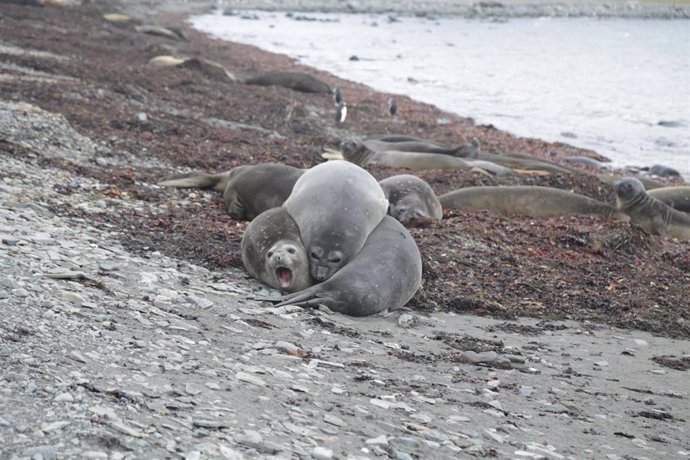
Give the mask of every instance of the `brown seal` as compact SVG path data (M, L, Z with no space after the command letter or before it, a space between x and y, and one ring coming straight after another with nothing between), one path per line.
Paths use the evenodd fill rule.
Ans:
M186 188L212 189L223 193L224 204L230 215L237 220L251 220L264 211L282 205L289 196L299 177L303 174L304 170L286 165L270 163L238 166L229 171L215 174L199 173L193 173L160 182L158 185L169 187Z
M267 86L280 86L302 92L311 93L330 93L331 89L326 83L309 74L298 72L270 72L265 74L245 80L245 83L252 85Z
M648 190L647 193L651 196L663 202L669 206L675 209L686 213L690 213L690 186L674 186L672 187L665 187Z
M392 217L385 216L369 236L362 250L346 265L325 282L313 286L303 291L284 297L279 306L287 305L316 306L322 304L334 311L353 316L366 316L388 309L401 308L413 297L421 284L422 264L420 253L414 240L405 227Z
M241 241L241 252L243 264L248 273L255 278L283 292L296 292L304 289L311 285L309 273L308 258L297 225L284 207L278 207L266 211L260 214L247 226Z
M389 202L388 214L395 218L403 224L412 220L420 218L429 218L437 220L442 220L442 208L438 198L429 184L422 179L416 176L408 174L402 174L389 177L379 182L384 193Z
M299 227L302 239L308 252L310 269L313 278L318 281L323 281L329 278L352 259L362 248L369 234L376 227L387 212L388 203L381 188L375 178L365 170L351 163L344 161L330 161L316 166L306 171L297 181L289 198L285 201L284 205Z
M559 189L549 187L529 186L484 186L463 188L443 195L439 198L444 209L454 209L464 211L474 211L487 210L503 216L519 215L537 217L551 217L584 214L593 214L607 216L613 216L617 214L616 209L610 205L585 196Z
M624 212L648 234L661 235L666 235L683 240L690 240L690 216L667 205L646 192L643 184L636 178L630 177L621 180L614 185L618 208Z

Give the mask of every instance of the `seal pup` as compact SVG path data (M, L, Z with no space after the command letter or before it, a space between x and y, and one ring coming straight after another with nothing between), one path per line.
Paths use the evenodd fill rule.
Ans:
M433 169L460 169L477 167L497 175L512 174L513 170L488 161L474 160L465 160L451 155L419 152L413 152L393 150L380 151L369 148L361 138L349 138L341 141L340 148L344 159L361 166L368 164L377 164L385 166L420 170Z
M198 173L193 173L157 183L158 185L168 187L210 189L223 193L223 199L225 207L232 218L238 220L251 220L261 213L269 209L281 206L290 195L295 184L305 170L281 164L263 163L264 164L238 166L228 171L216 174Z
M422 179L416 176L408 174L402 174L389 177L379 182L384 194L389 202L388 214L403 224L417 218L430 218L436 220L442 220L442 207L436 195L430 185Z
M308 253L310 269L313 278L318 281L325 281L351 260L363 247L368 236L386 214L388 207L388 202L380 186L374 177L363 169L351 163L339 159L320 164L306 171L297 181L284 206L296 222Z
M290 293L300 291L310 286L311 282L309 274L308 259L297 225L284 207L278 207L266 211L258 215L247 227L242 237L241 244L241 254L244 267L251 276L281 291Z
M647 193L651 196L663 202L667 205L675 209L686 213L690 213L690 186L673 186L671 187L665 187L648 190Z
M488 210L502 216L513 216L518 215L536 217L553 217L584 214L592 214L610 217L614 216L618 213L613 206L588 197L563 190L549 187L531 186L483 186L463 188L443 195L439 197L440 202L444 209L454 209L464 211L475 211Z
M421 285L422 263L419 250L413 238L403 225L390 216L385 216L369 236L362 250L346 265L325 282L313 286L303 291L283 297L277 306L294 305L315 307L322 304L334 311L353 316L366 316L388 309L401 308L412 298Z
M621 180L614 185L616 196L617 207L624 212L648 234L659 235L665 235L683 240L690 240L690 216L667 205L647 193L642 182L635 178L631 177Z
M308 74L299 72L270 72L265 74L245 80L245 84L264 86L280 86L302 92L311 93L327 93L331 92L330 87L322 81Z

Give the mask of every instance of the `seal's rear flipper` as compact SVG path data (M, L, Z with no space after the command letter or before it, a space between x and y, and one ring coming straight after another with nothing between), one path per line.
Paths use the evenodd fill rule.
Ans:
M227 183L228 173L213 174L201 173L191 173L181 176L183 177L178 176L158 183L159 186L181 188L186 188L213 189L220 192L224 191L225 187Z

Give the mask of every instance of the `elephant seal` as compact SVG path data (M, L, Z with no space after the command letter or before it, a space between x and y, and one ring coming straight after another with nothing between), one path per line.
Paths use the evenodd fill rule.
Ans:
M393 309L402 307L414 296L421 284L422 264L420 253L415 241L405 227L392 217L386 215L369 236L362 250L346 265L325 282L313 286L303 291L283 297L282 301L278 306L290 305L311 306L325 305L334 311L353 316L367 316L386 309Z
M649 195L663 202L667 205L675 209L686 213L690 213L690 186L675 186L671 187L664 187L646 191Z
M430 185L425 181L416 176L407 174L392 176L381 181L379 183L385 195L389 202L388 214L403 224L417 218L429 218L437 220L442 220L442 208L438 199Z
M376 179L363 169L351 163L339 160L320 164L306 171L297 181L290 195L283 205L294 219L298 226L309 257L310 270L313 278L318 281L325 281L351 260L363 247L368 236L386 214L388 206L388 202Z
M614 187L616 195L617 207L624 212L648 234L661 235L666 235L683 240L690 240L690 215L674 209L647 193L642 182L635 178L631 177L620 180Z
M472 140L458 147L451 147L431 141L421 140L411 140L389 141L378 139L364 139L365 145L372 150L377 151L392 151L415 152L425 153L444 154L462 158L473 159L477 159L480 149L479 141L473 138Z
M264 86L280 86L302 92L311 93L330 93L331 89L326 83L308 74L299 72L271 72L245 80L245 84Z
M303 174L304 170L286 165L270 163L238 166L229 171L215 174L199 173L193 173L161 182L157 185L169 187L211 189L223 193L223 201L228 212L233 219L240 220L251 220L261 213L269 209L281 206L289 196L299 177Z
M496 175L512 174L513 170L488 161L474 160L466 160L447 154L391 150L374 150L368 146L366 142L359 138L349 138L341 141L340 148L344 159L361 166L368 164L377 164L385 166L419 170L434 169L460 169L478 167Z
M535 186L484 186L463 188L443 195L438 198L444 209L454 209L464 211L473 211L488 210L503 216L513 216L518 215L536 217L552 217L585 214L593 214L611 217L617 214L616 209L611 205L577 194L556 188Z
M657 164L650 167L648 171L648 174L664 178L681 177L680 173L676 169L662 165Z
M301 239L298 226L284 207L277 207L266 211L258 215L247 227L242 237L241 244L241 254L244 267L251 276L283 292L296 292L305 289L311 285L307 254Z
M589 157L583 156L573 156L565 159L570 163L577 164L581 164L592 167L596 168L601 169L611 170L612 168L611 164L594 159Z

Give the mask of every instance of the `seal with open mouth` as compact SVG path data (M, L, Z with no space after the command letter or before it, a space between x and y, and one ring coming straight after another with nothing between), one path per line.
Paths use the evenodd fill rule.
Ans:
M283 292L296 292L311 286L307 254L301 239L298 226L284 207L278 207L266 211L258 215L246 228L241 241L241 252L243 264L247 272L253 277Z

